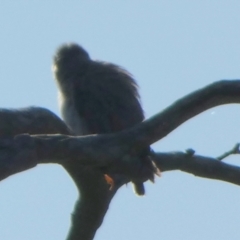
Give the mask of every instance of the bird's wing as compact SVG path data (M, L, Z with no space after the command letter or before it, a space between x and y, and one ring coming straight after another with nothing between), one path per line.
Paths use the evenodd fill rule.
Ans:
M131 75L116 65L99 62L94 62L82 79L75 84L74 94L78 95L74 97L77 101L75 107L79 115L85 122L90 133L107 133L120 131L126 128L128 128L140 122L144 119L144 114L139 101L139 96L137 90L137 85Z

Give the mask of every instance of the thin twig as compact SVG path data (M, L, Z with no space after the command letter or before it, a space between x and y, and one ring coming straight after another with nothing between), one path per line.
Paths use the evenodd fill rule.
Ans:
M239 150L240 144L239 143L237 144L232 148L234 149L230 149L232 150L226 152L218 157L216 159L220 161L229 156L233 154L240 154L240 148Z

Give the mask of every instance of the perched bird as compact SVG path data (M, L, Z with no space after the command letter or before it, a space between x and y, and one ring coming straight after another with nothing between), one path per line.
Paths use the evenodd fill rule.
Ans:
M54 76L58 86L59 94L59 100L62 116L65 122L76 135L99 134L118 132L124 129L129 128L143 121L144 115L139 99L138 87L131 74L119 66L109 63L101 61L96 61L91 59L87 51L82 47L74 43L62 45L58 48L54 57L53 68ZM139 155L139 160L145 165L149 167L149 179L153 180L157 169L150 159L149 154L150 148L145 148ZM133 182L135 192L139 195L144 195L145 191L144 186L142 182Z

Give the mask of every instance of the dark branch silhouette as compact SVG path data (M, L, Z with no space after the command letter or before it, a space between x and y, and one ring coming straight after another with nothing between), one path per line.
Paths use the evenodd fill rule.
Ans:
M193 155L189 155L188 153L178 152L174 152L170 153L155 153L153 157L157 166L163 171L180 170L194 175L200 177L212 179L219 180L235 184L240 186L240 167L231 165L223 162L219 161L215 158L205 156Z
M119 187L130 181L143 180L143 174L135 153L145 147L161 139L175 129L184 122L202 112L213 107L225 104L240 102L240 80L233 81L219 81L186 96L153 117L134 127L115 134L97 135L92 135L81 137L74 137L63 122L50 111L42 108L32 108L16 110L0 110L0 176L1 180L15 173L29 169L40 163L57 163L62 165L74 180L81 196L76 204L75 210L72 216L72 226L67 240L80 239L93 239L97 230L101 225L111 200ZM186 152L152 153L153 159L161 171L180 170L205 178L216 179L240 185L240 168L225 163L214 158L195 155L193 150L187 150ZM114 189L110 190L99 168L105 167L108 173L113 177L115 184ZM229 151L225 157L230 154L239 153L239 148Z
M197 115L213 107L227 104L236 103L240 103L240 80L220 80L222 81L215 82L184 97L178 100L158 114L149 119L145 121L145 124L140 124L134 128L129 132L129 135L133 134L134 136L133 143L137 141L139 145L152 144L166 136L175 129L183 123Z

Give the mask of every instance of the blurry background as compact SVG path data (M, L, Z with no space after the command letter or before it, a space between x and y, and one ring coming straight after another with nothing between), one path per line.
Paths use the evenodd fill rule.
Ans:
M143 104L147 117L152 116L185 95L220 79L240 79L240 4L239 0L166 1L160 0L102 1L25 1L0 1L0 108L17 108L32 105L45 107L59 115L56 87L51 72L52 56L59 45L66 42L76 42L85 47L93 58L117 63L130 71L138 81ZM230 239L235 240L240 239L239 223L240 219L240 188L232 184L200 178L176 171L162 174L155 184L146 183L147 195L141 198L134 195L130 184L121 188L112 202L106 218L95 239L134 240L158 239L171 240L175 239L194 240ZM58 165L43 165L8 178L0 183L0 240L15 240L22 239L31 240L54 239L65 240L70 224L70 218L77 195L75 186L65 171ZM169 151L193 148L199 154L216 157L229 149L240 140L240 105L228 105L209 110L185 123L165 138L153 146L156 151ZM240 164L240 155L226 159L235 164Z

